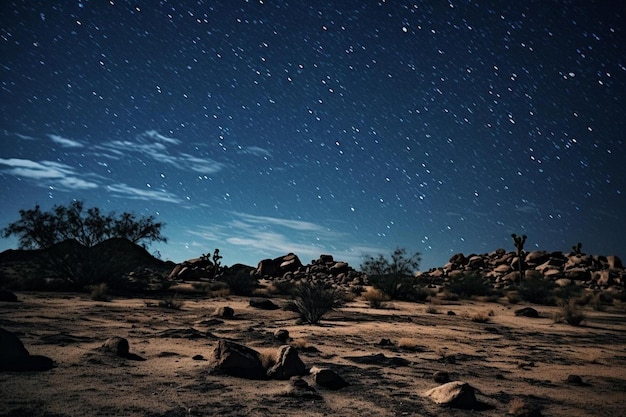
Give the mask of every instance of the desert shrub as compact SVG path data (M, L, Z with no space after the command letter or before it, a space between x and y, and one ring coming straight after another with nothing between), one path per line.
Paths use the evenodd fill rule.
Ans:
M245 268L231 273L226 273L218 279L226 284L232 294L246 296L252 295L253 292L257 285L257 280Z
M294 294L293 293L295 286L293 282L289 280L274 280L273 283L272 283L276 290L277 294L290 296Z
M594 294L589 303L594 310L599 311L604 311L607 305L613 304L613 299L610 293L604 292L599 292Z
M472 273L465 275L465 274L453 279L448 285L448 290L458 295L463 298L473 297L474 296L485 296L490 295L492 291L490 286L485 281L481 275L476 273Z
M523 285L518 290L519 297L523 300L536 304L547 305L555 305L555 298L553 291L555 284L551 281L542 277L535 277L533 276L523 282Z
M401 349L410 350L416 350L420 347L418 339L405 337L404 338L400 338L397 343L397 347Z
M369 304L371 308L382 308L385 306L385 302L388 298L382 291L376 288L370 287L361 295Z
M426 313L431 314L438 314L438 308L434 305L430 304L426 309Z
M361 266L361 270L367 275L370 284L383 292L392 299L397 299L414 300L416 280L414 276L415 272L418 268L421 256L418 252L408 257L405 249L399 248L392 253L390 260L382 255L376 257L368 256Z
M298 285L294 288L294 298L290 304L298 313L302 321L309 324L317 324L324 315L334 309L340 299L340 297L336 289L330 286L320 282L313 283L309 282L305 282Z
M91 294L90 298L95 301L110 301L109 292L109 288L107 284L105 283L100 283L92 288Z
M566 301L562 301L559 303L560 309L556 314L555 312L554 321L557 322L565 322L573 326L578 326L585 320L585 316L581 308L576 304L574 299Z
M168 296L159 301L158 306L164 308L176 310L180 310L184 304L184 301L175 296Z
M584 305L588 303L591 299L592 295L591 293L583 294L583 288L577 285L565 285L567 286L558 287L554 288L553 294L556 299L567 300L575 298L578 298L580 302Z
M534 404L526 401L521 398L517 397L510 401L508 414L514 417L542 417L541 408L538 404Z
M521 300L518 292L516 291L507 291L506 293L506 297L509 303L512 304L516 304L520 302Z
M489 311L484 311L473 313L470 317L471 321L479 323L486 323L490 321L490 317L494 315L493 309Z

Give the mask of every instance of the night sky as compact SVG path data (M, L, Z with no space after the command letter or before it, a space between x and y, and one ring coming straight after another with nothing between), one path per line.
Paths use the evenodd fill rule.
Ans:
M18 210L41 205L43 210L78 199L107 211L129 211L163 220L168 243L151 245L149 250L177 262L220 248L226 265L238 262L255 265L259 260L294 252L306 263L327 252L358 267L364 254L390 253L396 246L423 253L421 269L444 265L453 253L485 253L501 247L514 251L511 233L528 235L526 249L567 250L580 241L585 253L626 256L626 103L626 12L620 1L445 1L303 0L135 1L4 1L0 5L0 227L18 219ZM0 239L0 250L17 247L17 239Z

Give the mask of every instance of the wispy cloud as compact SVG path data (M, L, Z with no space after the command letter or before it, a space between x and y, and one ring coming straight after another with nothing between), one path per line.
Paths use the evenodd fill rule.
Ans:
M3 172L19 177L22 177L39 182L48 182L44 185L51 185L65 189L90 189L97 188L98 184L92 181L86 180L84 175L79 175L74 168L68 165L52 161L36 161L25 159L14 158L6 159L0 158L0 165L4 165L10 167Z
M239 153L263 157L271 157L272 153L268 150L264 148L256 146L251 146L247 147L241 147L239 151Z
M152 201L159 201L173 203L179 203L181 199L174 194L161 189L162 190L150 189L142 189L130 186L126 184L121 183L119 184L107 185L106 189L116 196L130 199Z
M77 147L83 147L84 145L78 141L71 139L65 138L58 135L53 134L49 134L48 137L55 143L64 147L74 148Z
M175 148L183 142L178 139L164 136L153 130L149 130L136 136L135 140L116 140L104 143L98 146L98 150L103 152L106 157L113 159L122 159L130 153L137 153L160 163L165 163L173 166L181 170L188 170L207 175L214 174L226 168L227 165L207 157L202 157L179 151Z

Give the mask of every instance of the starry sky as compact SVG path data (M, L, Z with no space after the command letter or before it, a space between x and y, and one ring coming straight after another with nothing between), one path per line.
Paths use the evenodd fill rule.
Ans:
M510 233L528 234L526 249L567 251L578 241L586 253L626 256L626 136L626 11L619 1L433 1L369 0L61 1L2 1L0 5L0 226L19 219L18 210L40 205L44 210L77 199L107 211L131 211L167 223L163 231L169 242L150 245L150 251L177 262L221 248L224 264L243 263L255 266L259 260L294 252L306 263L327 252L358 267L366 254L390 253L397 246L422 253L421 270L444 265L453 253L485 253L500 247L514 251ZM0 239L0 250L17 247L17 239Z

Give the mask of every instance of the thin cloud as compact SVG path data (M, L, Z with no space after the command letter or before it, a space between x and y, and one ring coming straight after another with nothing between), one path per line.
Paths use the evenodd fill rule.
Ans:
M183 142L181 140L174 138L167 137L158 133L156 130L150 130L138 135L141 138L146 138L158 141L169 144L176 145L180 144Z
M123 183L118 184L108 185L107 184L106 189L117 197L120 197L138 200L153 201L159 201L173 203L177 203L181 201L175 194L163 190L155 190L149 189L149 190L133 187Z
M234 213L246 223L253 225L256 227L260 225L272 225L279 226L294 230L310 232L314 231L317 232L326 232L328 229L314 223L298 220L294 220L264 216L259 216L242 213Z
M64 147L74 148L77 147L83 147L84 145L78 141L62 137L58 135L52 134L48 134L48 137L55 143Z
M239 153L244 154L263 157L268 157L268 158L272 156L272 153L268 150L264 148L256 146L250 146L248 147L242 147L239 152Z
M5 165L11 167L3 171L9 174L19 177L24 177L33 180L44 186L53 185L59 188L70 189L91 189L96 188L100 185L94 182L86 180L83 175L79 175L74 168L68 165L52 161L34 161L26 159L13 158L7 159L0 158L0 165ZM49 183L43 184L44 180Z

